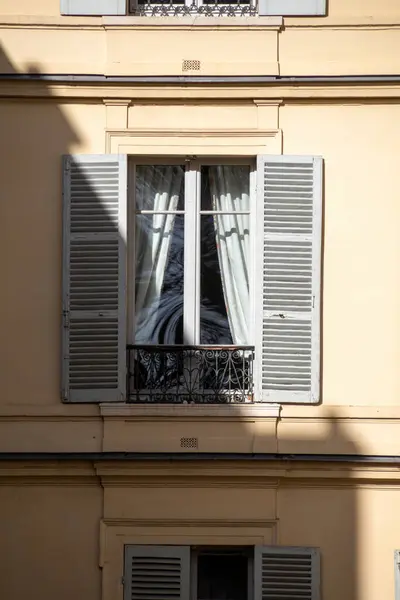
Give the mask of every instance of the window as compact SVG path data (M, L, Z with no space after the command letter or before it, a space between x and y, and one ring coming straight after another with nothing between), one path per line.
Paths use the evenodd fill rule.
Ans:
M126 156L97 156L66 157L64 169L63 336L63 399L75 402L127 401L156 403L315 402L319 400L319 361L322 161L319 157L262 156L252 159L160 159L131 161L129 182Z
M135 283L134 309L130 311L135 318L131 341L142 344L247 345L252 337L250 299L252 264L250 210L255 208L255 193L252 189L252 208L250 202L251 179L254 188L254 165L220 161L210 164L189 160L182 164L132 164L134 196L130 211L134 205L135 221L133 272Z
M157 16L188 15L202 14L206 16L249 16L257 14L261 16L275 15L282 16L314 16L326 14L326 0L257 0L219 0L90 0L60 0L61 15L123 15L128 13L146 16L153 15Z
M133 600L137 598L170 598L176 600L259 600L266 598L284 598L288 600L299 598L306 600L319 600L319 553L317 549L309 548L289 548L258 546L254 547L244 547L208 548L184 546L138 546L130 545L125 547L124 582L124 600Z
M254 253L251 242L251 209L255 210L255 166L246 161L209 161L188 160L172 164L165 163L131 164L131 196L128 211L134 213L128 232L133 288L128 308L131 323L128 390L131 400L142 402L203 402L248 401L253 399L253 381L254 329L251 310L254 270L252 266Z

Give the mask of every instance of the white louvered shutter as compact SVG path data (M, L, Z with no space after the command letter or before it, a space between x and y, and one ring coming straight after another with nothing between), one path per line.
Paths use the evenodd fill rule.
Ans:
M126 0L60 0L60 11L62 15L76 15L74 16L83 15L126 15Z
M94 402L123 400L125 396L126 378L126 220L127 174L126 157L113 155L64 156L63 201L64 205L63 284L63 399L72 402Z
M395 578L395 600L400 600L400 550L395 550L394 555Z
M124 592L124 600L189 600L190 596L190 546L140 546L130 545L125 547Z
M255 591L254 600L320 600L320 559L319 550L314 548L292 547L256 546L254 564L254 585Z
M259 359L257 377L260 384L259 395L260 401L300 403L318 403L320 394L320 303L322 182L322 159L318 157L286 156L258 156L257 176L259 228L258 237L263 240L258 259L262 275L257 297L263 311L257 311L259 339L257 349Z

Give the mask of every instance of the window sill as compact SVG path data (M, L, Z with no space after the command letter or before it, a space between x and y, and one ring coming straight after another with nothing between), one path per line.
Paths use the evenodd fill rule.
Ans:
M122 17L102 17L102 23L105 29L120 29L155 28L184 28L217 29L221 28L225 29L229 29L255 28L265 30L275 30L279 31L283 25L283 17L254 16L248 17L243 16L233 17L225 17L221 16L211 17L198 16L178 17L173 16L169 17L153 17L142 16L138 17L130 16L124 16Z
M100 405L100 412L103 417L119 417L128 418L145 417L178 418L182 417L205 418L226 418L239 420L245 418L259 418L263 419L268 418L274 419L280 416L281 405L275 404L264 404L259 403L249 404L211 405L196 405L182 404L176 405L168 404L162 405L158 404L148 405L141 404L139 405L120 403L104 403Z

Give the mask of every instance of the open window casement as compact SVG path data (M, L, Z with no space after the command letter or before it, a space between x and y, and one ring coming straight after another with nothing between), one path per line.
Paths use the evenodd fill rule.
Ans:
M318 403L320 394L320 318L322 175L322 159L318 157L278 156L259 156L257 164L257 252L255 304L256 333L258 337L256 347L257 364L256 379L258 386L256 397L259 401L297 403Z
M144 546L129 545L125 547L124 584L124 600L154 599L189 600L190 596L190 546L154 546L150 545Z
M62 15L83 16L125 15L127 11L127 5L126 0L60 0L60 11Z
M64 156L63 187L63 366L62 396L64 400L74 402L120 401L125 399L126 376L126 268L127 170L126 157L110 155Z
M254 558L254 600L273 600L280 598L287 600L320 600L320 559L319 550L314 548L293 547L256 546Z

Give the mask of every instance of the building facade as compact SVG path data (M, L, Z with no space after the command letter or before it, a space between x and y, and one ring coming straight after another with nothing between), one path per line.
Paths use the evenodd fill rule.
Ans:
M126 2L122 0L3 0L0 4L0 132L1 262L0 493L0 597L5 600L37 599L134 600L375 600L400 598L397 551L400 547L399 488L400 358L399 201L398 159L400 144L400 8L396 0L242 0L238 2Z

